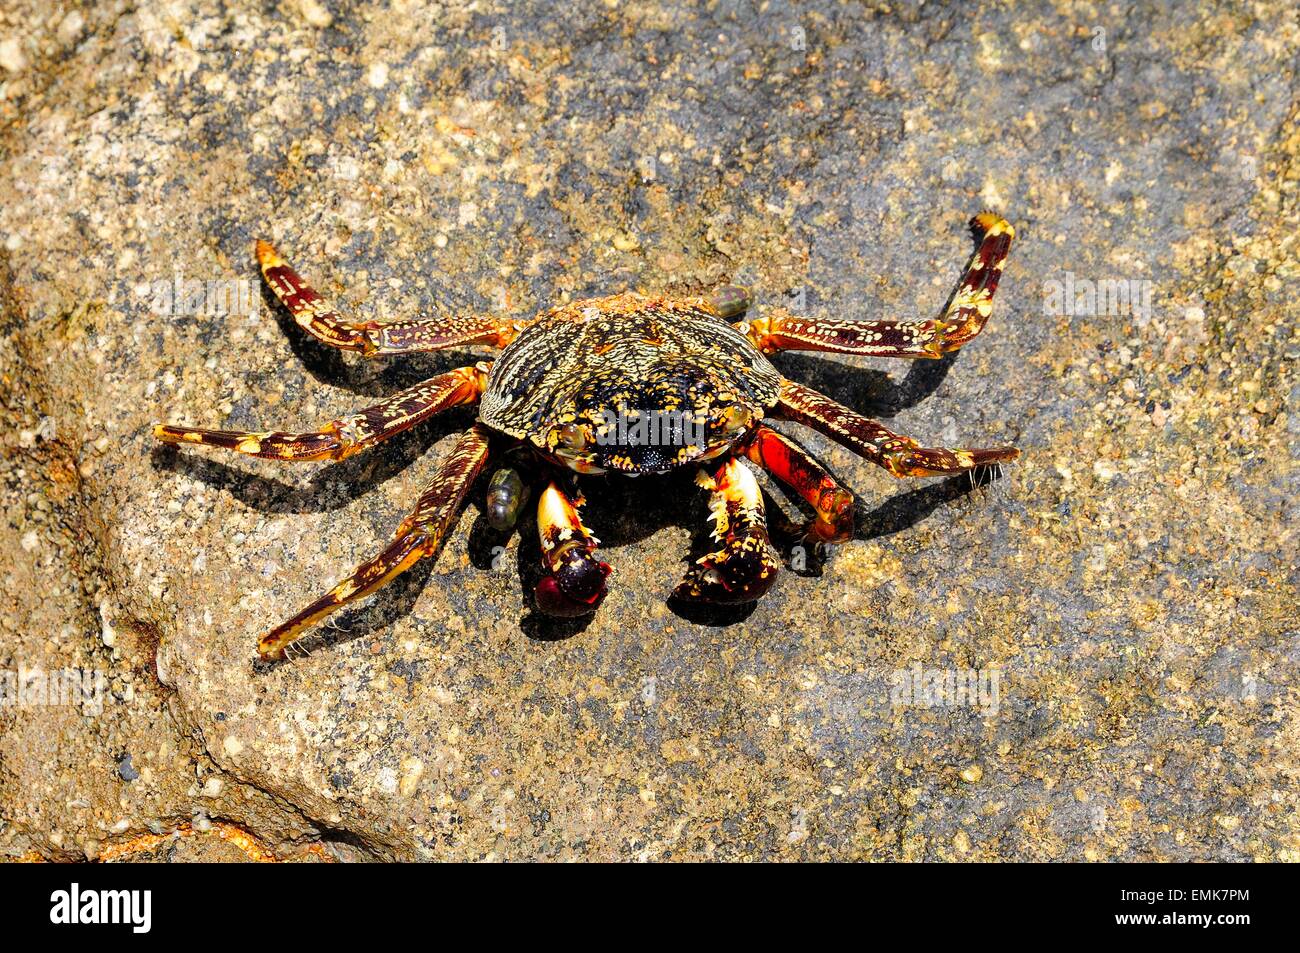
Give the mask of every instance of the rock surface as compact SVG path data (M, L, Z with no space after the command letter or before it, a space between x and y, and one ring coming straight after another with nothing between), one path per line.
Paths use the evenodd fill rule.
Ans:
M0 387L0 661L8 672L102 672L103 706L27 704L0 707L0 852L86 858L138 842L142 859L243 856L227 837L188 837L169 853L147 835L243 829L277 855L457 859L1298 859L1297 417L1300 33L1290 2L1113 6L1063 2L1032 13L992 4L721 3L677 13L654 3L416 3L359 8L314 1L87 5L18 0L0 14ZM247 429L312 427L469 356L461 352L366 364L309 342L262 294L251 252L254 238L270 238L327 294L366 317L488 308L522 317L553 302L631 288L694 292L734 278L752 284L760 300L823 314L906 317L938 314L971 250L964 222L983 206L1004 212L1019 232L988 331L954 359L926 366L796 354L777 358L783 371L928 442L1022 447L1005 478L974 490L965 479L900 483L811 432L797 433L860 497L858 534L818 574L789 572L752 611L682 615L664 602L707 515L689 478L593 484L588 518L616 569L610 598L586 626L555 626L529 608L535 541L492 534L476 496L436 563L346 615L313 656L265 670L253 664L255 639L377 549L470 416L452 413L373 453L318 469L153 447L154 420ZM997 705L926 705L897 695L897 673L999 672ZM251 314L192 308L165 293L177 279L202 282L204 306L223 290L251 290ZM1132 281L1131 300L1062 302L1062 288Z

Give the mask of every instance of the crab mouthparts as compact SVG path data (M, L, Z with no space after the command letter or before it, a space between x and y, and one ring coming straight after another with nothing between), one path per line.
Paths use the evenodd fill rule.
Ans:
M632 475L660 473L718 456L739 436L749 417L712 419L705 414L681 410L619 409L601 411L548 431L547 446L553 456L577 472L588 473L613 471Z
M700 443L688 443L683 445L641 444L621 444L594 448L595 462L601 469L635 475L665 472L679 467L712 459L725 452L729 445L725 440L716 444Z
M682 452L684 448L634 445L611 446L598 452L599 463L605 469L636 474L661 472L679 465L689 459Z

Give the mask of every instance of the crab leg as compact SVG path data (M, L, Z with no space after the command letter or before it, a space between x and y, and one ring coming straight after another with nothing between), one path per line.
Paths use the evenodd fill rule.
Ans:
M993 297L1014 235L1014 228L1002 218L986 210L971 220L971 227L982 239L966 270L960 286L942 319L915 321L863 321L828 318L803 318L780 312L748 321L749 336L760 349L767 353L790 350L848 353L872 356L935 359L966 344L982 331L992 310Z
M426 351L476 344L504 347L517 332L512 323L492 316L443 316L389 323L350 320L338 312L332 303L315 291L267 242L259 240L256 245L257 256L265 279L271 290L303 329L323 343L346 350L360 351L366 356Z
M758 426L745 447L746 455L794 491L814 509L816 516L807 529L807 541L818 543L838 543L849 539L853 533L854 497L844 488L800 446L784 435L766 426Z
M964 449L926 448L919 446L912 438L895 433L878 422L862 416L812 389L785 379L780 387L779 410L784 417L806 425L837 441L897 477L941 475L965 471L983 465L1015 460L1020 453L1016 448Z
M153 429L154 437L164 443L215 446L250 455L285 461L340 460L387 439L448 408L477 402L486 384L489 364L481 362L478 366L458 368L426 380L391 396L378 404L334 421L317 431L303 433L223 431L158 424Z
M775 581L780 566L770 552L762 495L755 477L740 460L733 457L721 465L712 476L701 470L697 482L713 492L710 502L711 518L715 524L712 535L723 547L700 558L688 570L683 580L674 591L674 597L690 601L725 603L741 603L755 600L765 593Z
M391 542L376 557L358 566L353 573L294 616L264 634L257 645L260 655L267 660L284 658L287 648L299 638L302 632L347 604L368 596L423 559L436 554L469 489L487 461L489 444L488 432L478 424L463 434L418 501L413 511L403 520Z
M536 587L535 594L538 608L549 614L560 616L579 616L594 612L606 595L606 580L612 569L595 555L599 540L582 524L578 509L582 501L573 501L552 481L541 496L538 505L538 527L544 565L547 571Z

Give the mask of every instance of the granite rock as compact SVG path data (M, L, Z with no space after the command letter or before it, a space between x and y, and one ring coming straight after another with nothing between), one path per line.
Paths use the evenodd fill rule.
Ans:
M1268 860L1300 858L1297 806L1297 329L1300 31L1289 3L1094 5L719 2L674 10L656 2L532 3L163 2L146 8L18 0L0 14L0 367L4 424L0 431L0 660L7 671L99 673L103 706L28 704L0 708L0 851L69 859L213 818L290 858L312 843L341 858L516 859ZM857 536L818 571L787 572L765 600L740 612L685 613L665 603L707 513L688 477L592 483L588 518L615 569L609 599L586 625L555 625L531 609L532 526L497 537L474 497L439 559L341 617L312 656L269 668L254 665L254 640L378 548L471 416L454 412L368 454L328 467L157 449L148 430L158 420L243 429L307 429L473 356L460 352L367 363L309 342L263 293L252 256L253 239L270 238L323 291L357 314L394 319L442 309L527 315L552 303L629 289L693 293L733 279L752 285L759 301L821 314L908 317L939 313L972 249L965 221L986 206L1011 218L1018 232L988 330L953 359L921 365L810 355L778 356L782 371L925 441L1023 448L1001 479L898 482L814 433L791 429L860 496ZM912 689L974 672L986 694L956 705ZM229 840L187 838L176 857L232 855Z

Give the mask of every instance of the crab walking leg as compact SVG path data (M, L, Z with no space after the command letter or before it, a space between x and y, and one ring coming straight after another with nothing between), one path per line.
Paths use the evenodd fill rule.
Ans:
M852 538L854 518L854 496L844 488L800 446L784 435L766 426L758 426L745 447L745 455L794 491L814 509L817 516L807 528L806 540L817 543L838 543Z
M804 318L777 311L748 322L748 335L758 348L768 354L791 350L848 353L867 356L935 359L941 357L944 350L940 321L932 320L911 322L879 320L875 321L829 318Z
M552 481L541 496L538 505L538 528L544 565L547 571L536 587L535 594L539 609L551 615L564 616L579 616L594 612L607 594L606 580L612 569L595 555L599 541L582 523L578 510L581 500L573 501Z
M420 561L436 554L469 489L487 461L489 444L488 432L478 424L463 434L418 501L413 511L401 523L393 539L379 555L357 567L353 573L294 616L263 635L258 644L259 655L268 660L283 658L286 650L303 632L343 606L371 594Z
M711 518L714 522L713 539L722 544L721 548L698 559L674 591L674 597L689 601L724 603L740 603L752 601L763 595L774 583L780 566L771 554L761 491L753 473L737 458L731 457L711 476L702 470L696 482L713 491L710 501Z
M1005 219L989 211L983 211L972 219L970 224L973 231L983 239L967 267L961 284L942 320L941 338L943 351L950 351L958 349L982 331L992 311L993 297L997 289L1004 263L1015 235L1014 228Z
M979 466L1014 460L1020 454L1016 448L964 449L923 448L909 437L895 433L878 422L862 416L812 389L785 379L780 387L779 410L785 418L801 423L837 441L897 477L942 475L962 472Z
M967 267L960 286L942 319L914 321L862 321L831 318L804 318L779 311L748 322L748 337L765 353L793 350L849 353L869 356L935 359L966 344L982 331L992 310L993 299L1015 229L1002 218L986 210L971 220L971 228L983 239Z
M477 402L485 387L490 364L481 363L474 367L462 367L434 377L402 391L371 407L336 420L317 431L304 433L223 431L158 424L153 429L154 437L164 443L215 446L254 456L285 461L341 460L406 430L426 419L451 407Z
M476 344L504 347L518 331L513 324L491 316L441 317L390 323L350 321L337 311L333 304L314 290L267 242L259 240L256 245L257 256L266 282L276 297L292 315L299 326L323 343L342 349L359 351L367 356L426 351Z

